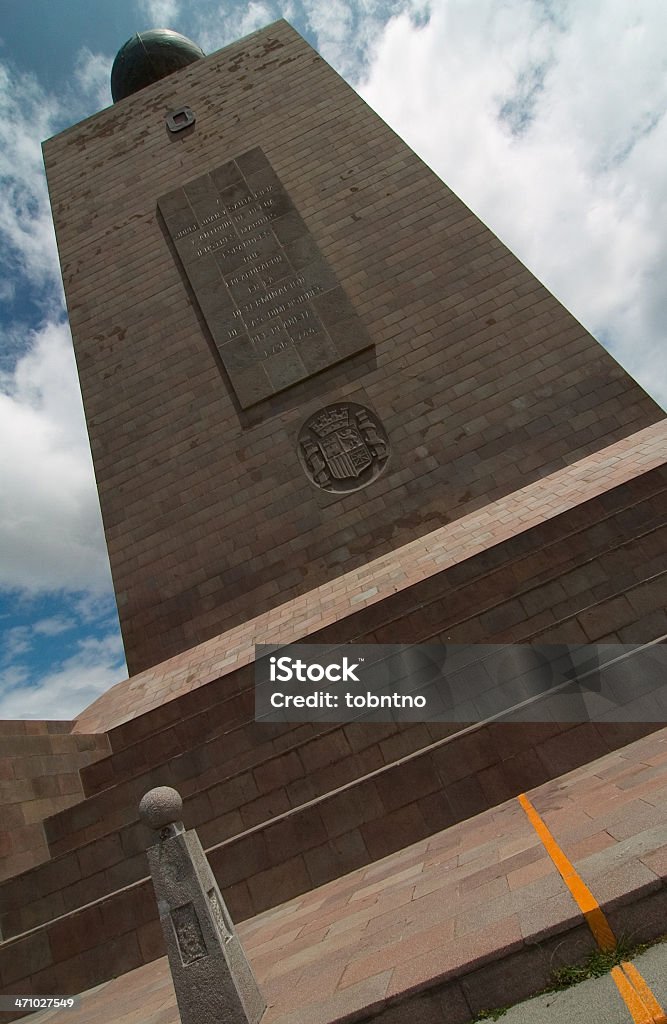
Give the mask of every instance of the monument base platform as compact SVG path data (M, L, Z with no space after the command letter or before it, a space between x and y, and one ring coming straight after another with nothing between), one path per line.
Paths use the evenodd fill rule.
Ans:
M338 1024L367 1021L392 1024L404 1020L466 1024L481 1010L508 1005L541 991L557 967L583 961L595 944L590 929L519 802L514 799L242 923L238 930L268 1004L263 1024ZM648 942L666 933L667 912L667 728L531 791L528 797L601 906L616 935L630 942ZM69 1024L89 1024L101 1020L122 1024L178 1024L178 1013L166 956L84 993L78 1008L68 1013ZM34 1014L34 1024L46 1024L48 1014Z
M601 800L594 764L620 771L635 757L643 766L618 785L613 800L660 772L664 718L634 714L635 722L481 722L466 730L449 722L260 724L254 720L254 643L657 643L667 636L666 419L365 565L112 688L81 714L66 736L20 738L22 757L61 745L63 753L34 767L40 790L66 795L66 804L46 804L30 849L12 849L12 876L0 881L0 992L71 995L101 984L122 987L158 964L165 951L145 858L151 832L138 820L139 799L154 786L173 786L183 795L185 825L196 828L229 908L257 963L276 1020L296 1010L271 989L285 973L285 1000L302 990L287 968L304 969L304 992L316 961L329 966L312 988L320 1003L327 990L333 1001L320 1020L348 1019L430 985L453 985L449 959L431 961L427 949L445 947L462 977L503 955L502 986L534 942L551 941L554 907L560 936L574 930L571 905L538 874L539 846L512 848L512 841L532 834L515 797L525 791L559 795L559 776L576 769L593 787L592 803ZM618 877L633 901L656 900L665 866L655 834L655 860ZM643 835L659 808L648 796L632 808L625 836ZM598 807L578 822L584 833L571 836L575 845L594 835L604 847L604 823L590 832ZM456 885L425 902L429 877L441 870ZM419 903L425 914L393 925L402 901ZM37 812L14 785L16 822ZM492 843L475 866L483 881L469 881L466 864L485 843ZM621 853L599 847L599 857L624 856L620 835L607 832ZM376 918L386 913L387 936L371 940ZM401 957L390 965L378 951L397 945ZM487 882L497 917L488 918L483 898ZM653 913L642 908L637 927L644 936ZM613 919L618 893L600 893ZM410 871L419 876L420 897L410 889ZM440 932L442 901L451 917ZM483 1005L507 1003L490 992ZM463 981L457 994L471 1006ZM353 975L367 959L368 974ZM647 750L646 764L631 751ZM380 901L381 911L362 916ZM541 972L532 966L530 985ZM74 773L82 789L71 789Z

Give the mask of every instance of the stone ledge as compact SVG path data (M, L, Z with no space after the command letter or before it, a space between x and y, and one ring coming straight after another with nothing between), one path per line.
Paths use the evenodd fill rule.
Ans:
M667 461L667 419L662 419L630 436L495 501L392 552L284 604L112 687L78 717L73 732L112 730L165 703L252 661L254 643L289 642L303 633L303 624L310 623L310 633L371 605L536 526L660 467ZM377 588L366 600L352 603L360 591Z

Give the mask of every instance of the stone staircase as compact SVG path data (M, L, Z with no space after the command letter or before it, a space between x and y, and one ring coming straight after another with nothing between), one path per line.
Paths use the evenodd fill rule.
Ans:
M408 727L351 723L308 735L303 728L271 727L273 752L230 774L227 760L218 765L219 778L205 787L192 787L183 807L186 826L197 828L234 920L243 920L480 812L653 730L654 724L607 728L599 724L490 724L461 732L438 723ZM79 992L165 954L145 853L152 836L138 820L137 801L151 785L187 783L169 764L148 774L140 768L135 777L99 791L48 819L45 828L67 850L0 885L3 938L0 948L0 975L3 991L48 992ZM224 733L195 747L190 755L194 765L207 747L225 751ZM293 802L285 811L274 811L290 793Z
M2 806L0 817L0 879L8 878L48 859L51 853L43 825L44 818L81 801L85 794L80 775L82 769L108 754L110 747L106 735L70 734L72 722L66 721L7 721L0 721L0 802Z

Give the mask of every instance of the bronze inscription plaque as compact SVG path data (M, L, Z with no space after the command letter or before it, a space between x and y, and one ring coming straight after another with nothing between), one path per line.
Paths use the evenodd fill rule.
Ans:
M242 408L246 408L372 345L361 321L262 150L257 147L158 199L158 205Z

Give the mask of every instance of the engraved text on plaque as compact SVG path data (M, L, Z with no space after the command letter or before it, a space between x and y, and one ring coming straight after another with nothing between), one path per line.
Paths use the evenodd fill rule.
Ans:
M244 409L372 345L362 323L263 152L257 147L158 199L158 205L240 403Z

